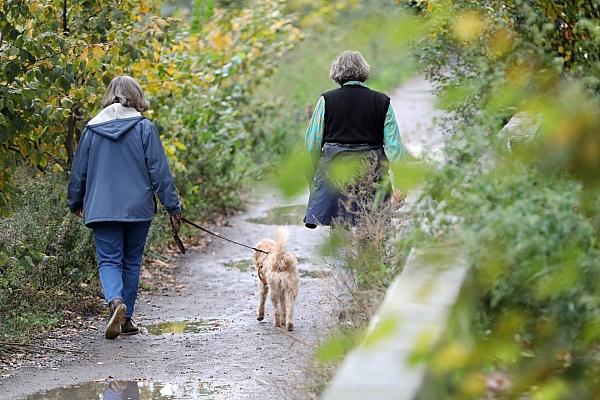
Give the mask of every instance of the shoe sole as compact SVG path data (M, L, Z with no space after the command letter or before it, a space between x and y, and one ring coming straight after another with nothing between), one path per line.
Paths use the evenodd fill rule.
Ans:
M139 334L139 331L135 332L121 332L121 335L124 336L128 336L135 335Z
M121 333L121 324L125 315L127 308L124 304L119 304L116 308L111 317L108 323L106 328L105 335L106 339L112 340L117 338Z

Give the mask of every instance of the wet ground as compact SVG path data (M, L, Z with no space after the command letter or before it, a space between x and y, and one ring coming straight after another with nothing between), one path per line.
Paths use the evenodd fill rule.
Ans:
M446 138L445 133L438 123L440 119L444 116L444 112L435 109L436 98L433 92L433 86L421 76L417 76L394 90L390 95L391 101L398 123L404 146L415 157L426 157L439 162L443 161L442 149Z
M105 382L91 382L52 389L27 396L26 400L72 399L133 400L169 400L173 399L184 400L190 399L207 400L221 397L230 388L225 384L213 381L186 381L175 384L170 383L143 381L120 381L112 380Z
M264 194L247 207L252 211L233 218L227 227L215 228L219 233L244 243L255 244L259 239L274 236L276 223L287 223L291 234L289 248L298 255L301 278L301 286L295 309L294 338L273 327L269 300L265 322L256 321L257 296L257 279L251 259L252 251L216 239L204 253L190 253L182 258L178 278L186 287L180 295L161 296L151 295L140 297L134 319L143 327L142 334L110 341L103 339L103 321L96 321L97 331L87 331L74 338L71 344L84 352L80 354L53 354L51 359L33 361L30 365L9 373L0 383L0 398L5 399L190 399L262 399L305 398L302 389L305 359L313 353L311 347L335 322L334 288L330 269L319 255L318 248L327 236L327 229L308 230L300 224L304 198L287 201L273 194Z
M306 197L288 201L272 194L261 194L248 206L249 212L232 219L228 227L216 228L219 233L241 242L252 244L265 237L274 237L276 224L288 224L291 233L290 248L298 255L301 286L296 306L293 338L277 330L271 325L272 311L268 301L267 316L263 322L256 321L257 295L257 279L251 260L251 251L217 239L204 253L191 252L181 259L178 281L186 286L181 294L144 296L139 300L136 321L143 326L143 334L110 341L104 339L102 333L104 321L99 319L94 323L97 331L88 330L75 337L66 345L80 349L82 354L58 353L31 360L27 366L15 371L5 371L0 374L0 399L58 400L91 399L109 400L222 399L307 399L304 390L305 361L313 352L312 346L337 323L337 300L342 292L336 274L319 255L318 248L328 235L327 229L308 230L301 225ZM404 144L410 153L419 156L428 155L440 162L444 133L432 123L432 117L441 115L434 110L434 98L429 83L418 77L407 82L392 93L392 104L395 110Z

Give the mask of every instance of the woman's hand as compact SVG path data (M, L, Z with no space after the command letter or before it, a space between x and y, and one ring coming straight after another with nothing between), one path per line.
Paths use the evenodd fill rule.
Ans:
M80 218L83 218L84 214L84 213L83 209L80 209L76 211L75 214L77 216Z
M170 221L172 228L175 233L178 233L180 229L181 225L182 214L180 213L181 214L171 215L170 217Z

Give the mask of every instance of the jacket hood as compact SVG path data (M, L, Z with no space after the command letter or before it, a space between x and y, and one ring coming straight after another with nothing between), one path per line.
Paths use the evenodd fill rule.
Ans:
M140 121L143 117L140 112L133 108L124 106L119 103L115 103L108 106L101 111L87 124L87 128L100 135L113 140L119 140L123 135Z
M126 133L138 123L144 117L140 116L138 117L134 117L114 120L93 125L88 125L87 128L96 133L107 138L117 141Z

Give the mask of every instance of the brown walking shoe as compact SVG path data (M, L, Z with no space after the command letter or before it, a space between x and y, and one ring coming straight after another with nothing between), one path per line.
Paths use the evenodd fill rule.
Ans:
M110 302L109 306L110 312L110 318L105 331L105 337L110 340L116 339L121 333L121 328L127 308L123 303L121 299L115 299Z
M121 335L133 335L138 334L140 330L134 323L132 319L133 318L126 318L125 317L124 322L121 326Z

